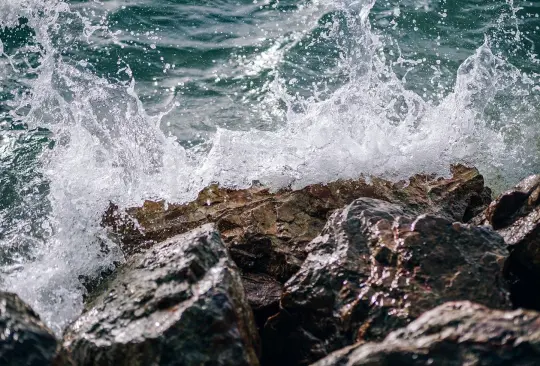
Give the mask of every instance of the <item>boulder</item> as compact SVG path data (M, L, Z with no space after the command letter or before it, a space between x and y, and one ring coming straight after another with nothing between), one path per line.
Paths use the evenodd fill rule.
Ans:
M487 209L479 216L473 219L474 223L480 225L489 225L501 235L509 247L510 254L505 266L505 275L510 284L511 300L515 307L522 307L531 309L540 310L540 292L536 290L540 287L540 175L536 175L526 178L515 187L503 193L489 205Z
M251 279L244 283L257 318L262 322L271 309L277 309L279 287L298 271L308 252L305 246L321 232L331 213L360 197L370 197L405 205L410 211L418 214L428 212L456 221L466 221L484 209L491 200L489 189L485 187L483 178L476 169L457 165L451 168L451 177L439 178L433 175L416 175L407 182L393 183L379 179L342 180L326 184L311 185L299 190L285 189L273 192L266 188L256 185L248 189L236 190L213 185L203 190L195 201L185 204L170 204L147 201L143 206L128 209L125 213L112 204L103 219L103 225L108 227L117 237L123 250L128 256L151 246L158 242L206 223L215 222L219 229L233 259L242 271L245 279ZM251 286L254 278L256 282L264 279L265 286ZM267 289L272 292L267 296L263 294L261 289ZM265 305L256 302L262 295ZM270 304L271 299L277 300Z
M134 254L109 282L104 293L93 300L84 314L65 331L64 348L78 366L92 365L128 366L139 365L258 365L259 341L251 309L247 303L237 267L230 258L215 226L209 224L159 243L144 253Z
M56 357L58 345L58 343L52 331L41 321L36 313L16 295L12 293L0 292L0 365L9 366L43 366L52 365Z
M392 333L381 343L358 344L336 352L317 362L312 366L393 366L397 365L410 366L440 365L445 366L477 365L502 366L531 366L540 364L540 316L537 312L521 310L513 311L499 311L469 302L455 302L442 305L424 314L405 328Z
M359 341L381 340L391 331L404 326L428 310L448 301L469 300L495 308L509 309L510 304L502 275L502 270L507 251L503 239L489 228L471 226L430 214L417 216L409 207L369 198L361 198L333 214L321 234L307 246L309 254L299 271L285 284L278 314L268 319L263 332L263 357L269 365L306 365L337 349Z

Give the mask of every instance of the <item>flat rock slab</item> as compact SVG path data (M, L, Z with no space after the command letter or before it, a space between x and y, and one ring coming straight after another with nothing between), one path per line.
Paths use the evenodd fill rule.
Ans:
M4 292L0 292L0 365L7 366L45 366L52 365L57 353L58 343L52 331L41 322L37 314L15 294Z
M426 313L406 327L392 333L382 343L371 343L355 345L336 352L312 365L315 366L424 366L428 365L443 366L481 365L490 366L532 366L540 364L540 314L533 311L499 311L469 302L446 303Z
M280 312L267 321L263 334L263 353L270 365L302 365L311 363L332 351L358 341L382 340L389 332L404 326L425 312L447 301L470 300L495 308L510 309L510 305L502 271L507 252L503 239L491 229L453 222L445 218L432 215L413 216L405 207L375 199L361 198L332 215L321 235L308 245L309 254L299 271L285 285Z
M90 365L130 366L139 365L183 365L187 366L214 365L258 365L259 340L252 313L245 297L237 267L228 255L220 236L214 225L208 224L185 234L176 236L156 245L146 252L132 256L110 283L104 294L93 301L89 310L66 330L64 346L71 359L79 366Z

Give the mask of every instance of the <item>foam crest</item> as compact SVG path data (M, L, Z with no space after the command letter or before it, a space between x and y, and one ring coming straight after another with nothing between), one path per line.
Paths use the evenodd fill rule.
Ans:
M356 38L360 44L354 48L345 64L351 69L349 82L334 92L328 100L318 101L308 100L300 114L289 110L286 127L274 132L217 130L212 150L206 158L200 176L206 177L205 183L216 181L233 186L250 184L253 179L274 187L290 186L297 188L316 182L325 182L341 178L356 178L359 174L378 176L396 180L405 179L416 172L447 174L450 165L459 162L475 165L488 173L496 167L509 167L503 184L507 184L524 172L513 170L511 162L525 149L530 149L532 145L522 145L515 139L511 146L504 132L490 125L485 112L501 91L507 91L517 87L523 93L522 77L519 71L491 52L487 41L459 67L454 90L437 104L425 102L418 94L408 90L376 52L383 44L370 30L365 16L349 13L348 29L354 28ZM371 3L359 12L365 14ZM291 99L286 95L279 95L284 100Z

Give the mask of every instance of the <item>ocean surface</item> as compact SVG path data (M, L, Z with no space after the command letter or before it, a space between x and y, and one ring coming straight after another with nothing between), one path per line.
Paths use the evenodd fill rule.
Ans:
M100 226L100 217L111 201L125 208L155 197L177 202L192 200L200 189L213 182L232 187L247 187L255 180L275 188L373 175L398 180L420 172L447 175L450 164L460 162L475 165L498 192L529 174L540 172L540 2L511 0L311 0L87 0L0 0L0 288L16 292L58 333L82 311L85 280L122 262L122 254Z

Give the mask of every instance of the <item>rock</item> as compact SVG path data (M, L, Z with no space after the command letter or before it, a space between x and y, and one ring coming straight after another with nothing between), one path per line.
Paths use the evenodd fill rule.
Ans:
M89 310L67 329L64 338L64 347L77 365L109 365L113 366L130 365L258 365L259 340L252 313L246 300L237 268L228 255L220 236L214 225L209 224L184 234L176 236L155 246L144 253L133 255L110 282L106 291L89 305Z
M267 319L279 311L279 302L281 298L283 285L268 275L252 273L245 273L242 277L243 286L246 293L248 302L253 310L258 328L262 329Z
M509 246L510 255L505 265L505 276L510 284L511 300L515 307L519 307L540 310L540 294L536 289L540 288L540 175L533 175L520 182L517 186L502 194L488 206L482 214L472 219L475 224L491 226L501 235Z
M58 343L52 331L40 320L38 315L16 295L12 293L0 292L0 365L7 366L43 366L52 365L56 357Z
M124 214L112 203L102 222L119 235L125 253L130 254L151 245L209 222L217 222L226 244L237 246L246 241L245 237L260 235L273 239L279 239L295 247L302 247L302 243L306 244L320 232L330 212L343 206L360 197L378 198L391 202L400 202L420 212L430 212L457 221L466 221L485 208L491 200L489 188L484 187L484 179L475 168L456 165L451 168L452 178L439 178L434 175L415 175L407 182L394 183L374 178L368 184L365 179L336 181L331 183L310 185L300 190L283 189L274 193L260 186L239 190L222 188L214 184L200 192L196 200L187 204L166 204L162 202L146 201L143 206L129 209Z
M496 308L511 308L502 275L503 262L507 253L505 244L500 236L487 228L457 223L431 214L418 216L406 207L375 199L361 198L331 216L321 235L308 245L309 254L299 271L286 283L280 305L280 312L267 321L263 334L263 356L269 365L305 365L325 356L330 352L358 341L380 340L390 332L407 324L428 310L447 301L470 300Z
M439 178L433 175L417 175L406 181L395 183L375 178L368 183L365 179L336 181L326 184L311 185L299 190L284 189L274 192L259 185L240 190L229 189L213 185L201 191L195 201L185 204L167 204L163 202L146 201L142 207L136 207L123 211L112 204L103 218L103 223L117 238L124 252L128 257L174 235L185 232L200 225L211 222L216 223L232 258L241 270L248 300L253 309L257 324L260 330L268 318L278 312L282 285L299 270L308 253L307 246L321 231L331 213L360 197L376 198L389 202L402 204L412 213L420 214L426 212L433 213L454 221L467 221L485 208L491 200L490 190L484 186L483 178L476 169L458 165L451 167L451 178Z
M195 201L187 204L168 204L148 201L141 207L129 209L123 213L113 204L103 218L103 225L108 227L117 235L125 254L130 255L175 235L209 222L216 222L233 259L244 274L267 275L281 283L286 282L300 267L307 254L306 245L320 233L332 211L343 207L359 197L369 197L406 205L412 211L419 213L430 212L457 221L466 221L485 208L490 201L490 190L484 187L484 179L476 169L457 165L451 168L452 178L438 178L434 176L416 175L407 182L392 183L381 179L372 179L370 185L363 179L338 181L327 184L315 184L296 191L285 189L274 193L261 186L255 186L248 189L236 190L211 186L203 190ZM249 294L251 286L247 286L249 299L256 297Z
M472 223L479 225L490 225L496 230L500 230L504 234L513 234L503 229L508 228L521 219L533 211L540 202L540 175L534 175L527 178L511 189L503 193L492 202L488 206L485 211L473 219ZM507 235L506 241L513 245L522 238L518 237Z
M532 311L519 310L510 312L494 310L469 302L447 303L424 314L405 328L393 332L381 343L358 344L335 352L312 366L392 366L396 365L409 366L441 365L445 366L476 365L504 366L508 365L519 366L531 366L540 364L540 314Z

